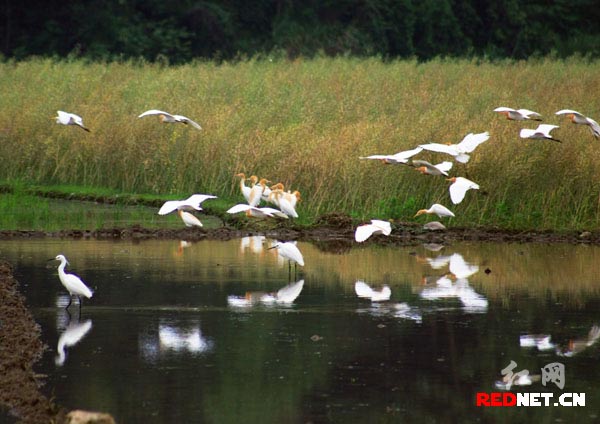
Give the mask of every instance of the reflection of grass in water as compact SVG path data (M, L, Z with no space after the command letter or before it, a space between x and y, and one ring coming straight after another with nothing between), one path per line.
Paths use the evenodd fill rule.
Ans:
M106 205L89 202L49 199L23 194L3 194L0 198L0 230L37 230L52 231L65 229L84 230L117 227L126 227L138 224L147 228L181 228L183 224L177 215L159 216L156 208L144 206L122 205ZM198 216L206 227L213 227L217 225L217 221L211 217L203 216L199 212Z

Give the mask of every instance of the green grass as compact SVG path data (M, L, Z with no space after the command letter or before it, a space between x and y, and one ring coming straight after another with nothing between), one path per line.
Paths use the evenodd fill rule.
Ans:
M220 211L242 200L235 173L255 174L301 191L303 200L297 207L303 223L311 223L320 213L343 212L359 219L373 218L411 220L417 210L438 202L450 207L457 215L450 226L492 226L509 229L598 229L600 214L600 145L587 130L553 114L559 109L572 108L600 120L600 67L598 62L575 58L565 60L541 59L524 62L489 62L472 60L394 61L385 63L377 59L319 58L311 60L283 61L254 60L221 64L202 62L174 67L146 64L40 60L0 63L0 142L0 179L40 187L65 187L113 196L123 193L159 201L199 192L220 196ZM451 174L466 176L480 184L481 192L469 192L461 205L451 205L444 179L420 175L410 168L357 160L358 156L402 151L426 142L458 142L469 132L490 131L491 139L476 150L467 166L456 164ZM538 125L508 121L491 111L500 105L539 111L547 122L562 126L554 133L563 144L519 139L518 129ZM181 125L163 125L151 117L135 119L142 112L153 107L188 116L203 125L203 132ZM58 109L80 114L92 132L57 125L50 119ZM425 152L418 157L439 162L448 158Z

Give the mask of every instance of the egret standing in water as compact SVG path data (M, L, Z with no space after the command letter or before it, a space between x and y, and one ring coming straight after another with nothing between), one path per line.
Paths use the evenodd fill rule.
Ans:
M73 295L77 296L79 303L79 308L81 308L82 303L81 296L88 298L92 297L93 293L78 276L71 274L67 274L65 271L65 266L69 263L65 256L59 253L55 258L49 260L57 260L61 262L58 268L59 279L62 284L68 291L70 295L69 302L65 308L66 310L71 304Z
M304 266L304 262L303 255L297 247L294 242L286 242L282 243L278 243L268 249L277 248L279 255L288 261L289 269L290 274L291 272L291 263L294 262L295 273L297 265Z

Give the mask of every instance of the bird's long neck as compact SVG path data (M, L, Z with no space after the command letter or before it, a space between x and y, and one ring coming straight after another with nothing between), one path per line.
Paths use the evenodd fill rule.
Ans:
M59 274L65 274L66 261L61 261L60 265L58 266L58 270Z

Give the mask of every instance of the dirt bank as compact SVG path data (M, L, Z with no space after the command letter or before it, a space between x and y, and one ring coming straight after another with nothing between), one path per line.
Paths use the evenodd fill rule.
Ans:
M64 411L55 405L41 393L40 388L43 384L43 376L37 375L34 370L34 366L41 357L45 348L40 339L40 329L27 309L24 298L18 291L18 284L12 275L12 267L7 262L0 260L0 407L6 410L20 422L27 423L48 423L64 421Z
M313 227L299 227L288 221L252 220L229 221L219 228L213 229L198 228L164 229L150 229L139 226L93 230L64 230L52 232L38 231L0 231L0 239L57 237L58 238L81 238L138 240L149 239L174 239L196 241L204 239L225 240L259 234L282 240L297 240L314 242L323 245L329 244L349 247L354 243L354 233L356 226L361 224L342 214L329 214L319 218ZM446 244L459 241L537 243L563 243L600 245L600 231L566 232L538 231L509 231L491 228L451 228L441 231L424 230L421 224L394 221L391 235L387 237L381 236L371 237L366 243L373 243L391 245L410 245L422 243L437 243Z

